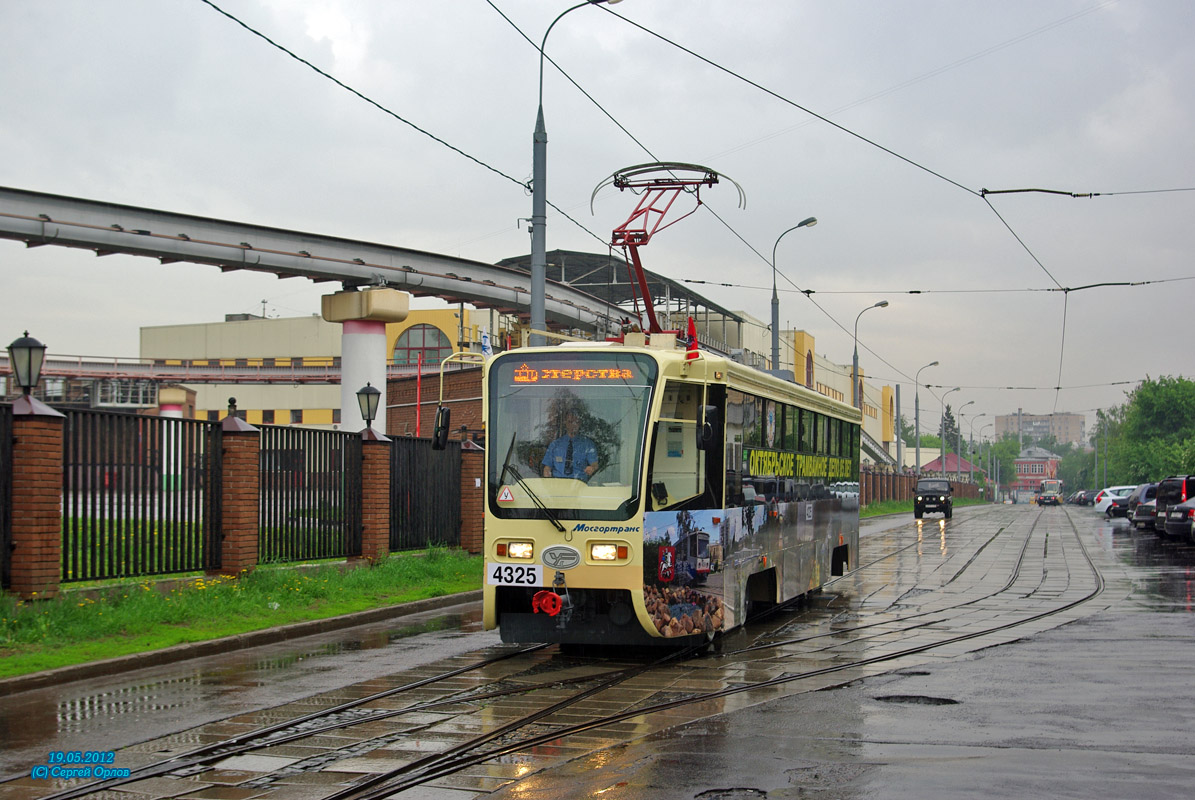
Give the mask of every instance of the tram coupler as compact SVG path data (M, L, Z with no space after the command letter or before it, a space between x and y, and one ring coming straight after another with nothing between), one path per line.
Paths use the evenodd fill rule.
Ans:
M570 620L573 610L573 604L567 588L563 572L557 571L553 580L552 589L541 590L533 595L531 604L533 613L545 613L552 617L558 617L557 627L562 630Z

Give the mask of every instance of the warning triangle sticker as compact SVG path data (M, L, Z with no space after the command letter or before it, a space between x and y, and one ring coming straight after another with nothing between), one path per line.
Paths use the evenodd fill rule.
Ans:
M498 496L497 500L500 502L512 502L514 498L509 486L503 486Z

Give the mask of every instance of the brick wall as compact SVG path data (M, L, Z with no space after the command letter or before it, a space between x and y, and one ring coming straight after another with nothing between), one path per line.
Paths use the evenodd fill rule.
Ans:
M423 375L421 385L415 377L390 380L387 385L387 436L414 436L416 429L416 409L420 416L420 437L431 438L436 410L440 397L440 375L434 372ZM481 376L483 371L479 367L446 372L444 374L444 401L451 410L452 439L460 438L457 432L463 424L470 433L482 431Z
M226 424L223 436L222 522L221 566L219 573L232 574L254 569L258 561L259 506L260 466L259 462L260 434L256 428L232 432Z
M388 439L378 440L367 440L362 442L362 547L361 558L374 565L385 559L389 553L391 459L391 443Z
M460 542L461 547L470 553L481 553L483 549L484 494L484 451L463 449L461 455L461 519Z
M13 416L13 469L11 591L27 599L35 597L52 597L58 593L61 565L61 522L63 417L59 416Z

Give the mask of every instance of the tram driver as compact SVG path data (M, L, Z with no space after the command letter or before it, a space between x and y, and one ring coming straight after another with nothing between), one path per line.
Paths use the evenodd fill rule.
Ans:
M598 471L598 455L596 446L590 438L579 434L580 421L576 412L569 410L564 417L565 432L549 445L542 461L542 473L544 477L573 478L586 482Z

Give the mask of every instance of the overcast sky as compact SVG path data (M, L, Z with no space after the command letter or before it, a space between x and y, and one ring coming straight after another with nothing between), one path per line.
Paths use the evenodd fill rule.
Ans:
M626 0L614 6L578 8L555 25L545 50L594 101L549 66L544 81L549 198L593 234L550 211L547 247L600 252L635 200L608 187L589 209L592 189L618 168L658 159L703 164L743 186L746 208L729 181L703 193L704 209L660 234L641 252L646 267L672 277L735 284L692 287L721 304L770 320L771 254L779 234L811 214L820 224L785 235L777 250L782 326L812 331L820 354L849 365L856 315L880 299L891 303L859 319L860 365L876 381L902 384L902 414L913 418L913 375L932 360L942 363L921 373L924 429L935 430L942 387L964 387L947 399L954 409L971 400L975 433L1003 413L1091 412L1124 402L1125 391L1145 376L1192 374L1192 301L1195 297L1195 191L1195 163L1195 4L1185 0L825 1L777 0ZM511 23L537 42L567 2L529 0L218 0L218 6L408 121L492 168L487 169L335 85L198 0L9 0L0 4L0 185L372 241L491 262L528 252L529 180L539 55ZM55 354L136 356L140 326L220 321L227 312L310 315L334 285L77 251L0 241L0 314L11 340L27 328ZM1103 195L1091 199L1049 194L980 194L1023 187ZM1045 291L1104 282L1147 282L1072 292Z

